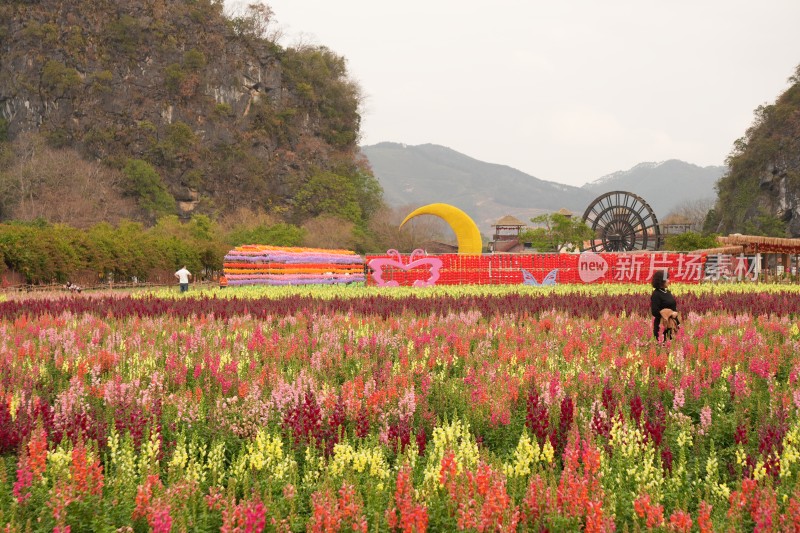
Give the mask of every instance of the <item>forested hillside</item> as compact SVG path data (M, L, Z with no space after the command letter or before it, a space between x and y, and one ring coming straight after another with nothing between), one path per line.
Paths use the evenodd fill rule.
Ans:
M718 195L717 204L706 219L706 230L722 233L742 233L786 237L800 237L800 65L789 81L791 85L773 104L757 107L754 122L741 139L737 140L727 162L729 170L717 184Z
M149 226L164 215L176 215L184 221L199 213L217 221L244 211L299 227L330 216L363 235L373 214L380 206L382 193L368 166L358 154L360 88L347 74L345 59L323 46L282 47L268 38L272 11L263 5L233 19L226 17L220 0L30 0L0 2L0 220L42 220L86 228L103 221L137 220Z

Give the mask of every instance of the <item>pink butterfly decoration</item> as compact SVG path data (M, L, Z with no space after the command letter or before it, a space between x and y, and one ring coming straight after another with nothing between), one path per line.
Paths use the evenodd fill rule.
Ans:
M383 279L384 268L389 267L398 269L404 271L409 271L417 267L428 265L430 270L430 277L426 280L416 280L413 284L414 287L420 287L433 286L440 277L440 269L442 266L442 261L438 258L426 256L425 250L416 249L411 253L408 259L408 263L404 263L401 255L397 250L391 249L387 251L386 255L393 257L371 259L367 265L373 270L372 277L378 286L399 286L398 282L394 280L387 281Z

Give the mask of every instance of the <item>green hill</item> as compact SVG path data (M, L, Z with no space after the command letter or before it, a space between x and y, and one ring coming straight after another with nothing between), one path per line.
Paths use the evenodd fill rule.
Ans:
M226 17L220 0L31 0L0 2L0 141L4 141L0 160L0 220L42 217L49 219L60 203L81 201L87 194L70 194L72 184L97 192L134 218L147 222L169 213L186 219L198 213L216 217L245 207L297 225L326 214L363 226L380 203L382 191L358 153L360 88L348 77L345 60L324 47L283 48L265 37L272 11L263 5L234 20ZM82 178L41 160L46 150L52 160L77 157L88 165ZM95 215L58 221L84 226L107 218L89 204L61 211ZM25 169L32 165L41 170L34 176ZM34 214L28 207L39 206Z

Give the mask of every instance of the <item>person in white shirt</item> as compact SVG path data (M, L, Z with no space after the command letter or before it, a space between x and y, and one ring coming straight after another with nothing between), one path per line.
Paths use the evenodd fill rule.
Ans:
M175 272L175 277L178 278L180 287L180 292L184 292L188 291L189 284L189 280L192 276L191 272L184 265L181 269Z

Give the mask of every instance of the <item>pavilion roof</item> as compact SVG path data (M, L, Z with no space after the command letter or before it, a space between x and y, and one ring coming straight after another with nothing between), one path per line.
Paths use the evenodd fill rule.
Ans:
M690 253L704 253L710 255L722 254L727 255L736 255L744 253L744 247L740 245L734 245L732 246L723 246L705 249L695 250Z
M718 237L718 242L724 246L742 246L744 253L775 253L800 254L800 239L792 238L784 238L760 236L735 234L731 235Z
M501 218L494 224L491 226L525 226L525 223L524 223L515 217L511 215L506 215Z

